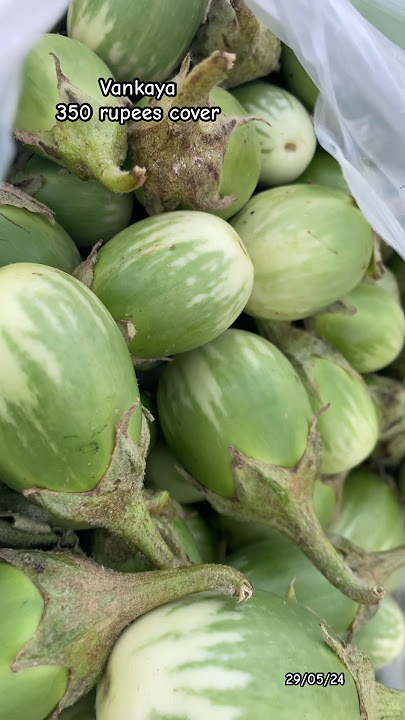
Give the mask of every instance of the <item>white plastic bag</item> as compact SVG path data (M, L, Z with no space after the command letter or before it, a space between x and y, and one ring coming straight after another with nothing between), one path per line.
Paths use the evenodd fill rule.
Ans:
M340 164L355 199L375 231L405 259L405 52L389 40L358 13L348 0L246 0L247 4L268 27L293 49L302 64L320 90L314 117L316 133L320 143Z
M50 30L54 24L63 14L69 4L69 0L42 0L38 3L33 0L0 0L0 182L4 177L13 154L12 127L20 90L21 70L24 59L28 51L40 34Z

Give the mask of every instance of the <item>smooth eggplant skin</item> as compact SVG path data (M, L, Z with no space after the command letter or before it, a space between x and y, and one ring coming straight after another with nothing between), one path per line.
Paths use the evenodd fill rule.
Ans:
M378 418L376 409L366 386L360 377L326 358L315 357L313 360L314 376L320 396L320 400L314 396L310 396L314 412L330 403L330 407L318 418L317 427L321 437L323 450L322 459L322 473L327 474L336 474L349 470L364 461L372 452L377 442L378 434Z
M338 516L332 527L333 533L344 536L353 543L369 551L385 551L402 545L405 540L405 534L402 509L400 501L394 489L382 477L362 467L351 470L344 483L341 507Z
M11 666L18 654L34 634L40 622L44 606L44 600L39 590L21 570L1 561L0 567L0 720L44 720L56 706L64 694L68 679L68 672L66 668L55 666L43 666L33 667L13 672Z
M362 373L376 372L390 365L399 355L404 345L405 337L405 316L396 296L378 283L366 278L350 292L342 298L343 306L341 312L321 312L310 322L316 333L323 337L341 352L355 369Z
M169 2L157 0L74 0L69 6L68 17L68 34L93 50L111 69L118 80L131 82L135 78L145 81L165 81L181 62L208 9L208 0L173 0Z
M354 641L357 647L369 657L372 662L375 669L377 670L394 661L403 651L405 647L405 619L403 611L396 601L392 596L387 594L380 603L377 613L355 634Z
M75 244L63 227L57 223L52 224L47 217L39 213L30 212L29 210L8 205L0 206L0 267L13 263L38 263L57 268L67 273L72 273L81 262L81 257Z
M240 236L253 263L255 274L252 294L246 307L246 312L256 317L286 321L294 321L308 317L340 299L360 282L369 265L373 249L373 238L371 228L351 197L340 191L321 186L296 184L272 189L256 194L232 220L231 224Z
M272 540L250 545L229 556L226 563L242 571L250 580L256 589L277 594L282 598L286 597L290 583L294 580L293 588L298 603L303 607L309 608L338 633L346 632L355 618L358 608L358 604L345 596L333 586L329 582L315 567L299 548L290 540L279 533L274 533Z
M255 121L255 127L261 147L261 169L259 183L262 188L266 188L293 183L305 170L313 158L317 146L317 142L312 121L307 111L298 99L282 88L265 81L258 80L241 86L232 91L233 96L237 98L246 111L246 115L265 120L266 122Z
M233 196L237 198L226 208L212 213L226 220L232 217L243 208L251 197L259 181L261 166L261 153L259 137L256 128L256 123L250 122L233 131L230 137L224 158L219 187L219 193L220 197ZM216 86L211 93L210 99L216 106L220 107L222 112L221 117L243 117L249 114L234 95L222 88Z
M139 397L136 378L126 344L115 322L97 297L79 281L60 271L38 264L20 263L0 268L0 475L4 483L19 491L35 487L71 492L81 492L93 489L106 471L113 450L116 428L122 416ZM140 439L141 409L139 405L130 421L130 434L136 442Z
M294 95L301 100L310 112L313 113L319 93L318 89L313 81L301 64L293 51L289 46L283 44L281 58L281 70L287 89Z
M322 720L327 717L333 720L356 720L360 717L358 695L351 675L337 656L325 643L316 617L296 604L272 594L257 590L248 602L236 604L234 599L211 594L197 595L184 601L172 603L149 613L125 630L113 649L97 691L97 720L132 720L136 717L145 720L166 719L211 720L269 720L273 718L280 720ZM302 672L345 674L345 684L320 688L315 686L291 687L285 684L287 673Z
M241 313L249 297L253 281L253 266L237 233L223 220L207 213L185 210L149 217L127 228L100 250L94 270L92 289L116 320L129 320L135 325L136 334L128 347L135 358L157 358L185 352L208 342L226 330Z
M234 491L232 467L231 447L254 459L291 468L299 461L305 451L312 414L309 399L300 379L287 359L274 345L254 334L246 331L231 329L212 342L191 352L176 356L166 368L159 382L157 400L160 423L166 441L187 471L203 485L219 494L231 497Z
M32 193L35 198L54 211L56 219L69 234L79 248L89 248L101 240L105 243L130 224L134 203L134 198L132 193L121 194L112 192L95 180L82 180L73 173L47 159L32 154L23 170L15 173L12 178L13 182L20 182L30 178L39 176L42 180L42 185L39 189Z
M322 185L346 192L347 194L351 195L351 191L345 179L341 168L338 162L328 153L320 147L316 152L311 162L297 180L298 183L302 183Z

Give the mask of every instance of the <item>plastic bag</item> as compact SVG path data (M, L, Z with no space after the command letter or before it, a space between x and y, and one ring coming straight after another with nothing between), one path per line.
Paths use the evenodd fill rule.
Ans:
M31 0L0 0L0 181L3 179L13 155L12 127L19 97L22 65L26 55L38 36L42 33L50 30L54 24L63 14L69 4L69 0L42 0L38 2Z
M405 52L392 43L357 12L348 0L245 0L250 8L285 42L290 45L320 90L320 95L315 112L315 128L320 144L338 160L355 199L375 230L405 258ZM0 0L0 181L3 177L12 157L11 129L18 99L21 67L25 56L39 34L50 29L67 8L70 0L18 0ZM394 0L373 0L374 4L390 11L396 8Z
M340 164L353 196L375 231L405 259L405 52L389 40L372 25L346 0L246 0L247 4L269 28L293 49L302 64L320 90L314 117L315 129L319 142ZM385 0L385 7L394 6Z

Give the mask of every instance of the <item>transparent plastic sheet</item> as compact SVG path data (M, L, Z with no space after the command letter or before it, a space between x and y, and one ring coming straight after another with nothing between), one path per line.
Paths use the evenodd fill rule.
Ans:
M302 64L320 90L314 116L315 128L319 142L340 164L355 199L375 231L405 259L405 52L389 40L364 18L348 0L246 0L247 4L268 27L293 49ZM379 2L382 7L388 2Z
M13 155L12 127L20 90L21 70L24 59L28 51L40 34L50 30L68 7L69 0L42 0L38 3L33 0L0 0L0 181L3 179Z

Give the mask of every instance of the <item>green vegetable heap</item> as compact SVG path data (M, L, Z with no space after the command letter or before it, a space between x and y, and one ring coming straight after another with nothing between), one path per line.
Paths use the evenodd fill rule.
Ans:
M241 0L72 0L66 18L36 42L26 58L15 125L16 157L0 190L0 720L324 720L398 720L405 717L405 692L380 684L378 670L400 657L405 645L405 617L397 600L405 563L403 499L405 491L405 263L378 238L355 202L337 161L317 145L312 115L319 91L296 58Z

